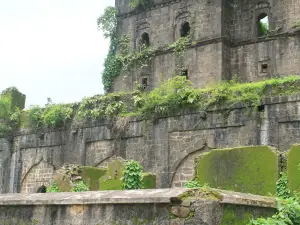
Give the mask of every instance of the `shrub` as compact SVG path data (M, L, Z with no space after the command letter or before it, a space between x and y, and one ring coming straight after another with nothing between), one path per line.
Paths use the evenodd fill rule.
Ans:
M141 165L136 161L132 160L127 160L126 163L124 172L122 180L123 182L123 189L129 190L136 189L140 189L142 185L142 175L143 169Z
M78 181L75 185L74 189L73 187L73 192L84 192L89 191L89 189L87 185L84 181Z
M44 121L44 124L50 127L54 127L58 128L59 127L63 127L67 122L71 120L73 114L73 110L72 107L65 105L60 104L54 105L56 104L49 104L45 109L43 117Z
M32 128L37 128L43 126L43 109L37 105L33 105L32 107L31 105L27 113L28 119L28 126Z
M47 193L60 192L60 191L55 181L51 184L53 185L48 186L46 190Z

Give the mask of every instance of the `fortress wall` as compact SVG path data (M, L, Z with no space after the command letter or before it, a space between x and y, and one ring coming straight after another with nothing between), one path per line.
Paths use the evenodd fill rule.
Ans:
M184 176L176 186L182 186L185 181L193 176L194 164L185 162L192 162L195 157L204 152L208 152L214 149L229 148L244 146L269 145L282 152L288 151L294 143L300 143L300 96L292 97L278 97L265 101L264 112L257 112L240 106L236 106L230 110L191 111L166 118L162 118L155 122L134 119L130 121L124 132L120 136L112 131L111 121L103 121L97 124L87 124L83 126L65 130L42 130L38 131L32 130L27 130L17 133L11 143L6 139L1 139L0 146L1 162L0 166L2 174L6 174L1 181L2 192L34 192L40 187L33 185L35 177L31 174L42 173L41 182L45 176L50 181L49 175L65 163L95 166L105 165L114 155L127 159L136 159L144 166L146 172L157 173L157 188L163 188L174 186L175 176Z

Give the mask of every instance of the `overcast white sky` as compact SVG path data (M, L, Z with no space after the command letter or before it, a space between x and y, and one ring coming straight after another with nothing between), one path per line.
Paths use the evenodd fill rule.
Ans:
M103 62L107 53L109 41L104 39L101 33L97 29L96 21L107 5L114 5L114 0L0 0L0 91L10 86L16 86L22 93L26 94L27 98L26 102L27 107L34 104L44 105L48 96L54 103L79 101L85 96L91 96L99 93L103 93L103 87L101 81L101 72L103 68Z

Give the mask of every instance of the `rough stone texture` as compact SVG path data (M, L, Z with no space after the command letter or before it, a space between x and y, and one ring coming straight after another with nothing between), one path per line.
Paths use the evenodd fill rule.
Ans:
M26 184L36 182L28 180L33 172L32 167L36 167L42 161L53 167L53 173L64 164L79 164L89 166L103 167L113 160L114 156L126 159L133 159L139 161L147 172L156 174L156 184L158 188L164 188L181 185L194 174L193 158L214 149L231 148L243 146L268 145L282 152L288 151L294 143L300 143L300 96L286 97L281 96L265 100L262 104L266 106L264 112L259 112L237 105L229 110L228 114L223 113L222 108L210 108L207 112L199 111L185 111L180 114L160 119L155 123L132 118L129 122L126 130L122 135L120 139L116 140L109 121L102 121L98 123L84 125L63 130L26 130L16 133L13 137L0 139L0 171L3 175L0 180L0 185L2 193L13 192L20 192ZM98 158L87 160L91 152L91 143L103 143L99 146L95 144L92 150L99 153L103 151L106 155ZM40 170L40 177L45 176L48 172ZM35 191L30 188L30 192Z
M126 34L131 38L131 51L137 51L139 47L139 41L143 33L148 32L150 39L150 47L156 47L169 45L175 42L180 36L181 25L185 22L189 22L191 27L191 37L193 45L187 50L183 57L183 68L188 71L188 77L195 86L199 87L225 79L229 79L234 75L238 75L243 81L254 81L276 76L283 76L293 74L300 74L300 28L297 24L300 19L300 8L299 0L276 1L257 1L241 0L237 1L219 0L206 1L194 0L153 0L150 8L135 10L128 7L129 0L116 0L116 6L120 13L117 28L117 32L120 37ZM142 78L148 78L149 88L156 87L160 81L178 75L177 71L182 64L178 62L178 58L171 50L157 54L147 68L141 71L138 67L132 71L123 73L114 82L113 91L132 90L134 81L141 83ZM263 14L268 14L270 31L268 37L258 37L258 17ZM267 65L267 71L262 71L262 65Z
M261 216L268 216L275 212L276 202L273 198L223 191L219 191L219 199L213 200L200 197L201 190L186 191L188 189L164 189L160 190L115 191L73 193L28 194L0 195L0 224L23 224L34 225L49 224L58 225L62 224L71 225L117 225L151 224L164 225L174 224L191 225L230 225L226 222L230 218L232 222L239 221L233 217L243 216L244 212L252 213L255 218ZM187 195L191 202L190 206L181 206L194 213L181 215L188 218L171 218L172 211L177 214L178 210L173 211L171 207L176 208L180 207L180 196ZM228 217L228 207L231 211ZM239 223L239 225L246 225L246 223Z

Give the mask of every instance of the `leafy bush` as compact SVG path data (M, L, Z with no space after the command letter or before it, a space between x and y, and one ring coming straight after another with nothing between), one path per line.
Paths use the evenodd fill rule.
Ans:
M95 119L99 119L111 116L115 116L122 113L126 112L126 106L124 102L122 100L122 94L118 93L111 93L113 94L104 95L100 95L89 98L84 98L79 106L78 112L78 116L81 118Z
M89 191L89 187L87 185L84 181L78 181L73 189L73 192L84 192Z
M55 181L51 184L53 185L48 186L46 190L47 194L48 193L60 192L60 191Z
M132 160L127 160L126 163L124 172L122 180L123 180L123 189L129 190L136 189L140 189L142 185L142 175L143 169L141 165L136 161Z
M277 196L281 198L286 199L291 197L291 193L289 189L288 188L288 179L287 174L283 172L283 174L282 172L279 180L278 180L276 184L277 190Z
M72 107L66 105L58 104L49 104L45 109L43 114L44 124L50 127L56 127L56 128L64 126L67 122L71 120L73 114L73 110Z
M33 105L32 107L31 105L27 113L28 119L28 126L32 128L37 128L42 126L43 124L43 119L44 121L43 114L43 110L40 106L36 105Z
M184 185L185 188L199 188L203 186L197 181L191 180L193 181L187 181Z
M150 0L129 0L129 7L132 8L136 8L140 6L145 6L149 4L150 2Z

